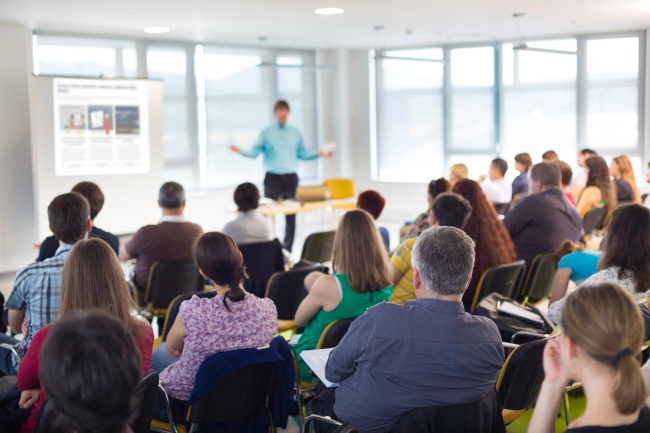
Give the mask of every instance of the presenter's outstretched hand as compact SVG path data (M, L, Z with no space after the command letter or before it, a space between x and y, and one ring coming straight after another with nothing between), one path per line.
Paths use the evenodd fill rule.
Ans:
M333 155L333 152L328 152L321 150L320 150L318 154L319 156L324 157L329 157Z
M236 146L234 145L230 145L229 147L232 151L237 153L241 153L240 149Z

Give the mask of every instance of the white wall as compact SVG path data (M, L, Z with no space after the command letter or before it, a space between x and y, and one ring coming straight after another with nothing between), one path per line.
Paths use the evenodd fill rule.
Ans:
M33 244L38 241L36 237L36 221L35 217L30 142L29 79L32 70L31 31L24 27L4 25L0 25L0 273L18 269L33 260L37 254Z

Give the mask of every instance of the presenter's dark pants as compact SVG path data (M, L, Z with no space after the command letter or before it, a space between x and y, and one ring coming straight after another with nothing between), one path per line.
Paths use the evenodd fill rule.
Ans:
M267 172L264 181L265 197L275 200L281 199L295 198L296 191L298 184L298 177L296 173L286 174L279 175ZM285 237L283 247L290 251L292 250L292 246L295 234L295 226L296 216L295 215L286 215L286 226Z

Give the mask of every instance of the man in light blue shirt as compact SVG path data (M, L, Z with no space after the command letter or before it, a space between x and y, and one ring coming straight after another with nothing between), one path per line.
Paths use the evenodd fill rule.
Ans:
M275 200L281 199L294 198L298 184L298 177L296 173L300 160L306 161L315 159L320 156L327 157L331 156L331 152L319 151L313 151L306 149L300 132L295 128L286 124L290 109L287 102L280 100L275 105L274 111L277 123L264 129L256 143L249 151L242 150L236 146L230 145L231 150L249 158L256 158L260 153L264 153L263 164L267 171L264 182L265 196ZM283 247L291 251L294 238L296 215L286 215L286 231Z

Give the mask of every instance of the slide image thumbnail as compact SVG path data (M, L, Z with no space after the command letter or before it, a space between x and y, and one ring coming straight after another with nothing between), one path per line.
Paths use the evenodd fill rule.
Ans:
M86 130L86 112L84 106L59 106L59 130Z
M116 134L140 134L139 110L139 106L115 106Z
M113 128L113 106L88 106L89 129L92 131L104 131L108 135Z

